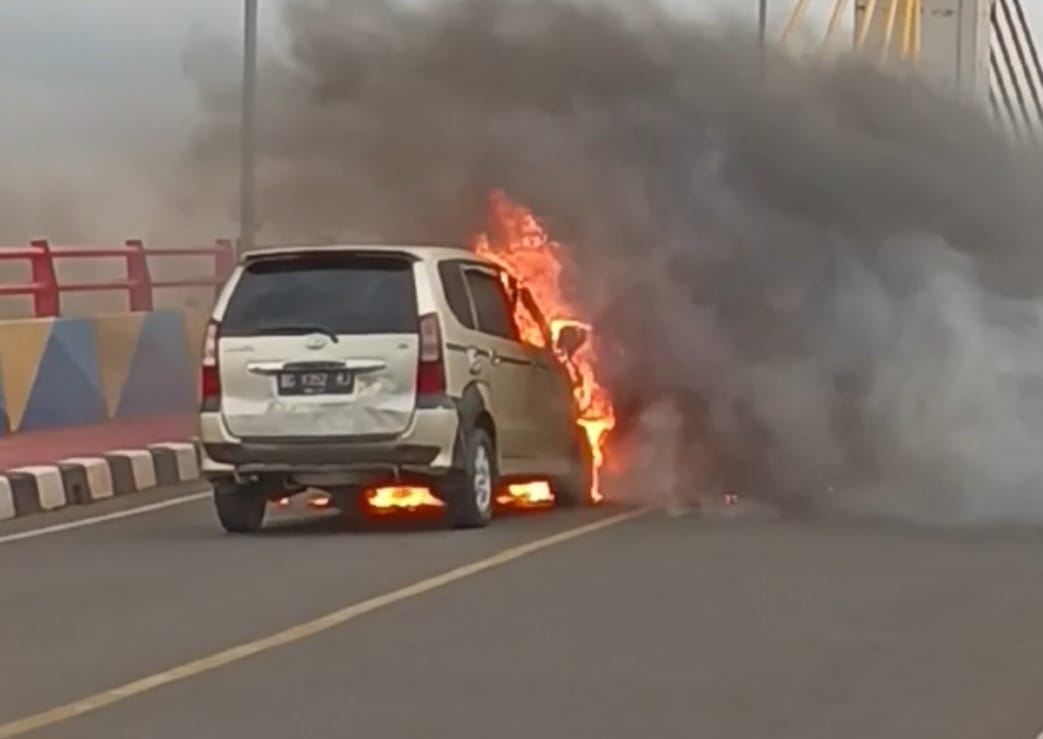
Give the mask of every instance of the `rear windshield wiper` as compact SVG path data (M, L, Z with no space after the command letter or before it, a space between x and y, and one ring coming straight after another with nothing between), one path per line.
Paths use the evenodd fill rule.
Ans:
M336 333L327 327L318 324L310 325L301 324L299 325L283 325L261 326L250 332L256 335L300 335L312 333L317 333L322 334L328 337L335 343L339 343L339 339Z

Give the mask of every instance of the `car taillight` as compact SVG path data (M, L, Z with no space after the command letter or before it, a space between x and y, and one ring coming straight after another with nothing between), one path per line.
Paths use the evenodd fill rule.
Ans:
M221 385L218 361L217 341L218 337L218 324L212 321L208 324L205 335L201 367L201 394L204 405L220 399L221 394Z
M417 395L430 395L444 393L446 387L440 326L437 314L427 314L420 317L418 326L419 332L419 352L417 382Z

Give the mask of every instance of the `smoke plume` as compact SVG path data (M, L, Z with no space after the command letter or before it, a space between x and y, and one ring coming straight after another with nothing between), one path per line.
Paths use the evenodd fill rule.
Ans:
M1040 300L1043 167L1037 154L1013 147L979 114L902 75L886 75L852 60L800 61L770 50L760 56L752 39L735 29L710 28L634 3L486 0L446 0L418 7L374 1L298 0L286 12L292 42L288 59L270 59L264 71L260 213L264 239L399 239L462 242L480 228L488 191L499 187L534 208L571 251L570 282L596 322L608 380L621 407L621 439L646 427L643 412L669 418L671 443L699 445L702 464L686 478L694 491L724 485L817 507L844 507L935 522L1043 519L1043 304ZM236 97L200 71L200 86L210 116L192 141L193 192L181 194L181 204L235 203L219 176L236 157Z

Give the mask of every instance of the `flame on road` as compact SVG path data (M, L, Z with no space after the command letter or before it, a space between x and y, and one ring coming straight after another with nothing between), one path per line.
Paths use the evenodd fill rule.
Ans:
M392 486L379 488L369 491L366 495L366 502L368 507L375 512L403 512L442 508L445 504L432 493L429 488L414 486Z
M497 503L502 506L507 506L515 508L543 508L552 505L555 500L549 484L543 480L535 482L510 484L497 496Z

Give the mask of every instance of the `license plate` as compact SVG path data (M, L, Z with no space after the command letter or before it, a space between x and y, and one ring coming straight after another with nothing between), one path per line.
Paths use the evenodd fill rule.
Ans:
M354 386L354 376L348 371L302 371L280 373L277 378L278 394L283 395L314 395L349 394L353 392Z

